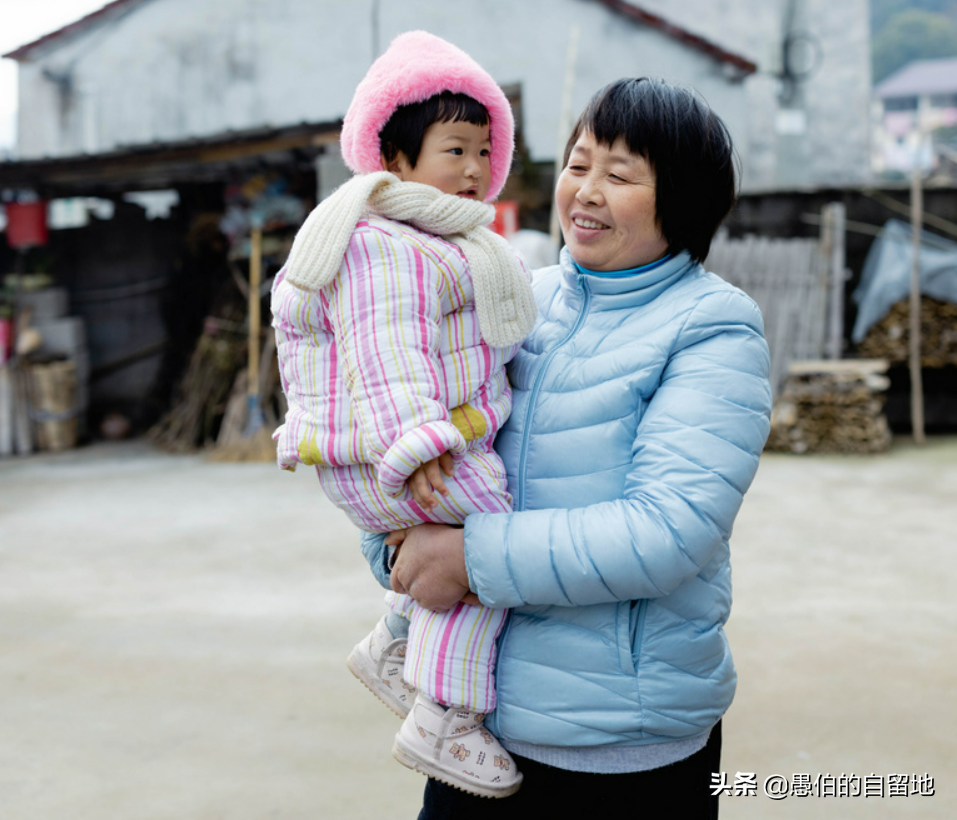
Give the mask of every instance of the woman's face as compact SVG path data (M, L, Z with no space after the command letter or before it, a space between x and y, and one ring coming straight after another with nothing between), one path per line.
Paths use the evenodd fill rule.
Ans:
M589 131L584 131L575 143L566 166L560 175L556 190L556 203L563 235L572 257L582 267L597 271L625 270L650 263L664 256L668 244L657 225L655 208L656 182L654 171L644 158L631 152L621 137L610 147L599 144Z

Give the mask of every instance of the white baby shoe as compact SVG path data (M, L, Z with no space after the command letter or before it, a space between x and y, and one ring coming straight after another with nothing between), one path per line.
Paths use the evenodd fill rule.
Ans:
M411 711L395 738L392 755L405 766L464 791L480 796L497 798L509 796L519 789L522 779L513 759L501 744L483 725L484 714L453 707L447 708L420 694L416 698Z
M405 638L395 638L386 625L386 617L383 616L369 635L357 644L348 657L346 662L349 669L370 691L399 716L404 718L409 714L417 689L403 680L407 642Z

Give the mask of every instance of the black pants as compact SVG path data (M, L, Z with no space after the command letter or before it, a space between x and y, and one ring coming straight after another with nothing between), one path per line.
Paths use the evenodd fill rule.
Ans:
M509 798L492 799L476 797L431 779L426 784L423 808L418 820L475 820L492 817L496 820L575 819L602 816L620 816L623 808L634 812L630 816L659 820L718 820L718 797L711 794L712 773L720 772L721 722L714 727L705 747L690 757L672 765L649 771L624 774L597 774L566 771L516 756L515 760L524 777L522 788Z

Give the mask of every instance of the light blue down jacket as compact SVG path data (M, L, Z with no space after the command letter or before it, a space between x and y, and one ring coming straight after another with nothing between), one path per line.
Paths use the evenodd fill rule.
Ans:
M465 527L466 559L471 585L486 605L514 610L499 645L497 675L498 707L486 723L502 740L554 746L590 746L652 743L700 736L717 722L733 700L736 676L723 628L732 605L729 542L734 521L768 435L771 400L768 351L759 310L750 298L682 253L630 276L580 273L564 249L560 265L537 272L534 285L541 318L508 370L514 393L513 412L495 443L506 465L515 513L469 515Z

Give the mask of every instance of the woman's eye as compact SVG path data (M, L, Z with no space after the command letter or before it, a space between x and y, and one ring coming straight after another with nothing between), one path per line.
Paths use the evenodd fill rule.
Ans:
M463 154L463 150L460 146L456 148L452 148L448 151L454 155L455 155L459 156Z
M610 175L610 179L615 182L625 182L626 180L616 175Z
M490 156L490 149L482 149L479 156L486 157Z

